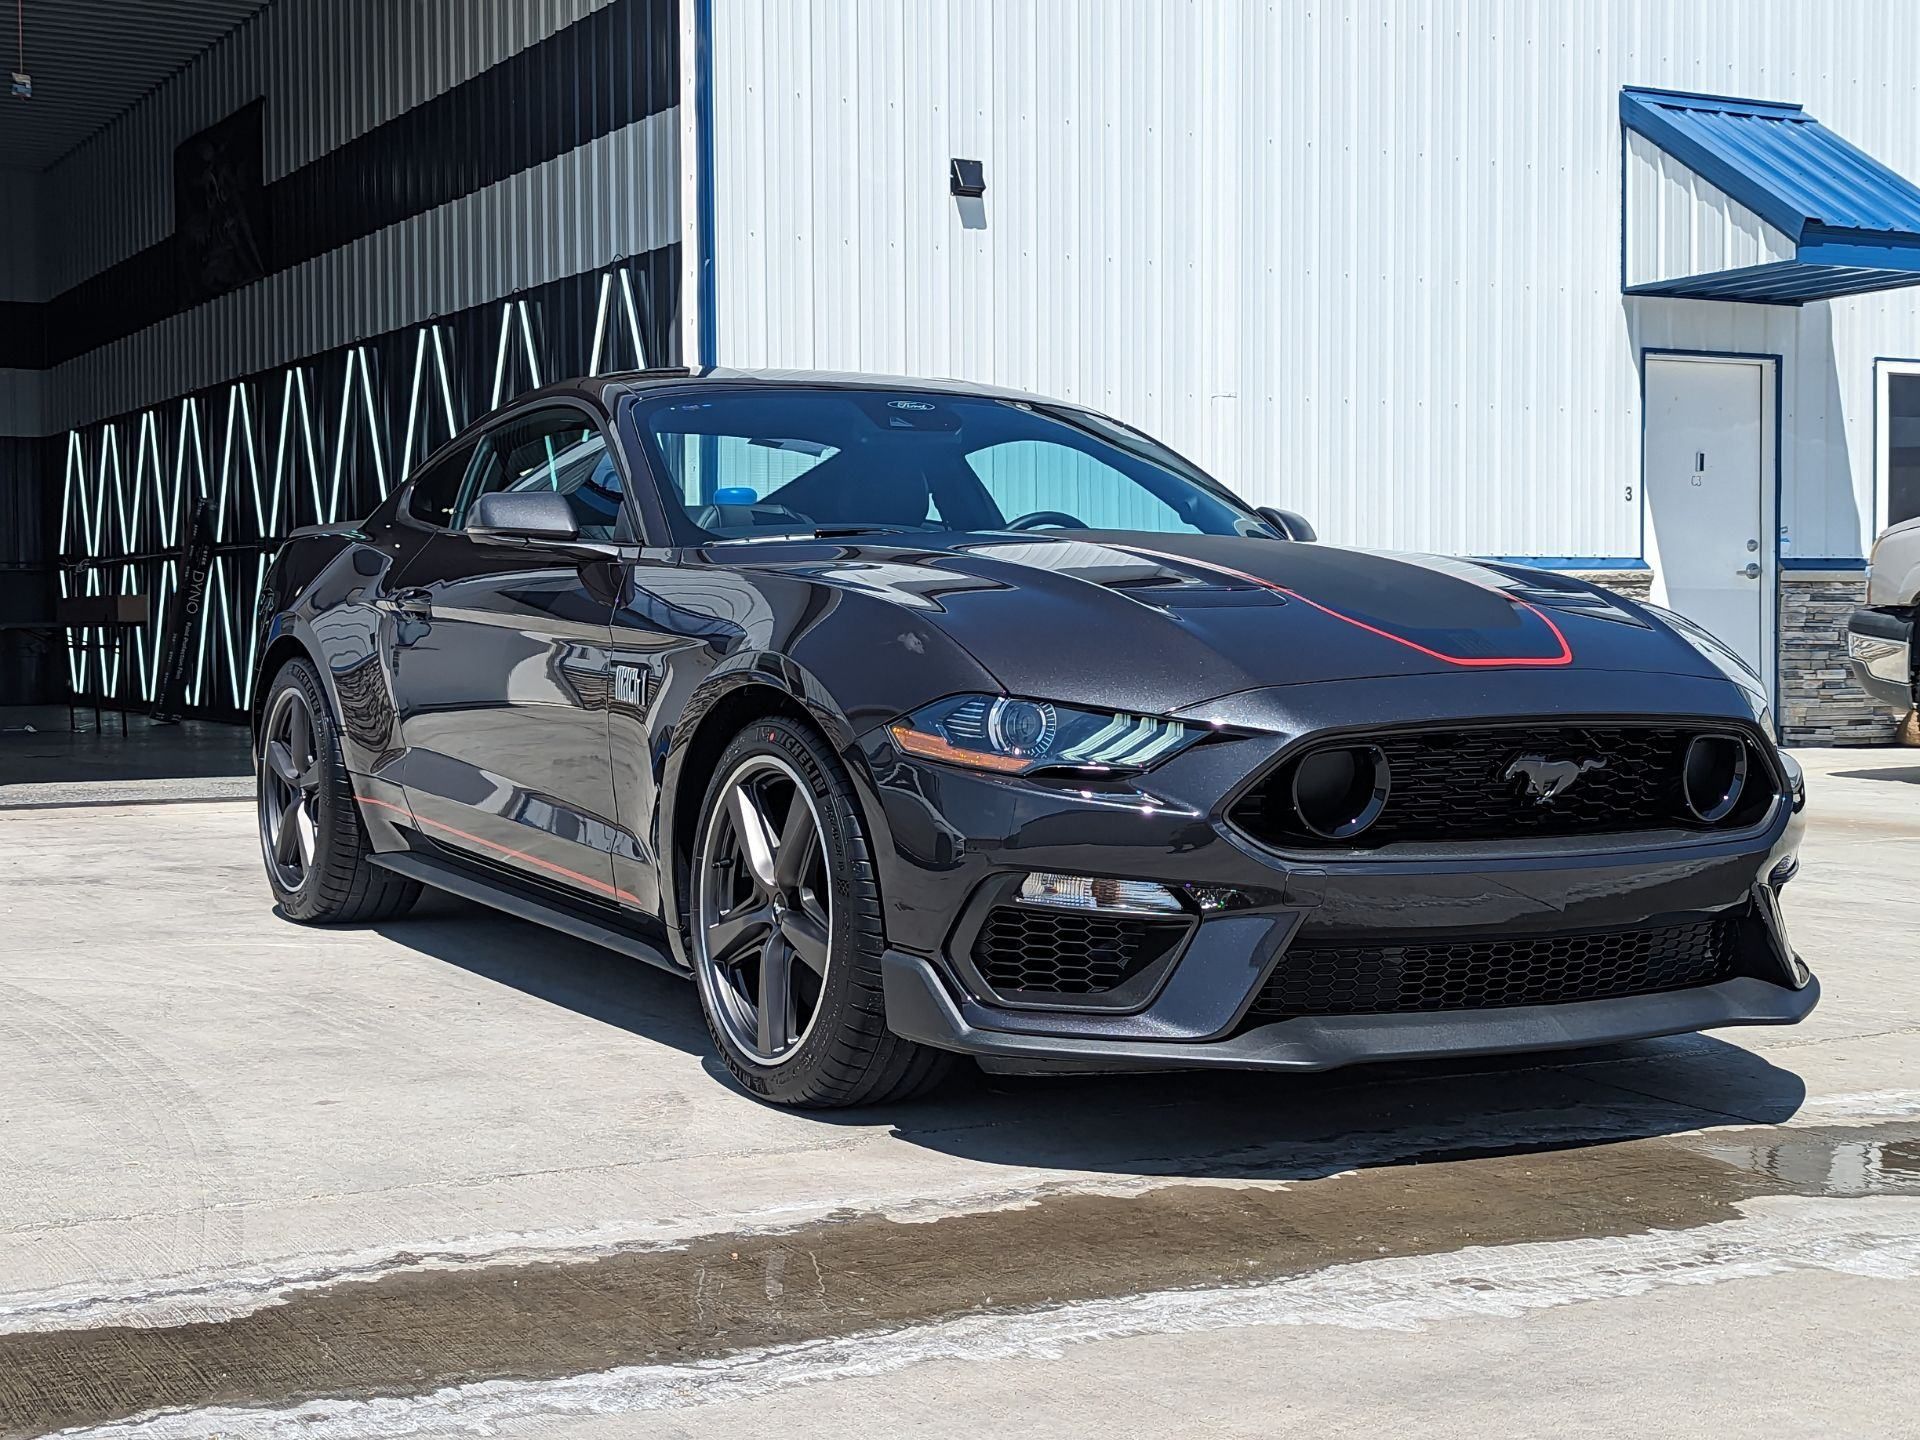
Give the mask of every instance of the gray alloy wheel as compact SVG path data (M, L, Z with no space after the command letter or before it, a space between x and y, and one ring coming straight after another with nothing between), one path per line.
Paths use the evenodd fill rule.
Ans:
M376 866L323 682L310 661L300 656L282 664L267 688L256 754L258 830L269 883L283 916L300 924L365 923L394 918L408 911L421 891L418 883Z
M258 806L261 839L266 864L283 890L299 892L312 872L318 847L318 802L322 776L316 748L314 717L300 688L290 686L278 692L263 728Z
M742 761L723 782L717 805L706 828L697 872L697 918L693 934L698 976L714 1018L732 1044L760 1066L781 1066L798 1054L818 1018L831 960L832 913L822 823L810 786L779 756L760 754Z
M886 933L871 840L859 794L845 765L819 730L797 717L765 716L742 729L720 757L704 795L691 853L687 938L704 1014L722 1063L742 1087L767 1102L791 1106L834 1107L902 1101L936 1088L956 1057L903 1039L887 1028L882 970Z

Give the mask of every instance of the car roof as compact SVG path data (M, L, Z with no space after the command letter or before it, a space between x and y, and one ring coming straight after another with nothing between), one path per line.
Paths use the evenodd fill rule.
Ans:
M1037 393L955 379L796 369L662 368L560 380L514 398L515 406L545 396L592 397L609 409L621 396L680 389L717 388L817 388L901 390L1057 404L1065 403Z

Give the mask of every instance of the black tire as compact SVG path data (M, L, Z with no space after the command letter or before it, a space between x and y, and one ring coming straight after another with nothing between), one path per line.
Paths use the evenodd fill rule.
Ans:
M339 731L318 675L309 661L296 657L282 666L268 688L256 761L256 791L264 861L269 882L283 915L305 924L362 924L395 918L409 911L421 893L420 884L373 865L372 851L340 747ZM275 854L290 796L296 796L311 823L303 839L296 835L286 862ZM310 744L296 747L311 753L292 756L284 736L276 737L276 726L297 707L303 707L310 726Z
M844 768L820 734L805 723L782 717L757 720L741 731L720 758L703 801L695 836L688 908L697 983L705 1019L722 1060L741 1085L765 1101L786 1106L828 1108L900 1102L931 1092L946 1077L956 1057L897 1037L886 1025L881 970L886 935L869 834L856 794ZM727 844L716 824L722 802L746 768L778 767L806 787L818 825L821 868L810 872L828 887L826 963L804 1032L787 1053L771 1064L738 1040L718 1011L724 1004L703 918L703 886L720 882L702 876L714 870L716 848Z

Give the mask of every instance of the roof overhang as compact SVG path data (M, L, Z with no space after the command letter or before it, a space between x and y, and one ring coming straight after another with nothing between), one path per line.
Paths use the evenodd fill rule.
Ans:
M1630 294L1790 304L1920 284L1920 187L1856 148L1794 105L1630 87L1622 89L1624 238L1623 290Z

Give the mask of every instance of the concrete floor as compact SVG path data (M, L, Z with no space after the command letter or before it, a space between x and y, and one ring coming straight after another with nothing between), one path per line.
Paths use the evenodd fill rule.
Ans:
M64 706L0 707L0 809L57 805L113 805L140 802L234 799L252 795L252 769L248 735L244 727L192 721L160 726L142 714L126 716L127 734L121 735L119 714L83 709L71 716Z
M1910 1377L1920 1323L1920 754L1807 752L1812 829L1788 912L1827 997L1808 1023L1527 1060L1303 1076L986 1082L916 1107L822 1118L769 1111L726 1083L683 983L490 913L442 900L378 929L311 932L280 921L268 907L246 804L99 804L111 789L0 808L0 1437L74 1424L148 1435L844 1435L848 1427L913 1435L1267 1435L1309 1425L1333 1434L1636 1433L1920 1434Z

